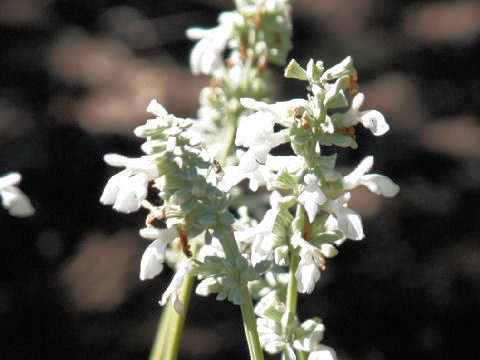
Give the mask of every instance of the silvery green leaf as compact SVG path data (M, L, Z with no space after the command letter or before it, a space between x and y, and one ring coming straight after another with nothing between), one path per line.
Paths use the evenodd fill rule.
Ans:
M307 74L305 70L297 63L295 59L292 59L289 63L285 69L284 74L285 78L293 78L301 80L307 80Z
M243 302L243 297L240 291L236 289L234 289L230 291L228 299L236 305L241 305Z
M335 163L337 160L337 154L335 154L326 156L325 155L319 156L315 159L315 164L320 167L323 167L328 169L332 169L335 167Z
M241 271L247 268L248 264L248 262L243 256L239 255L236 259L235 262L235 266L237 270Z
M321 77L321 81L329 81L346 75L351 76L357 77L357 73L353 65L353 60L350 55L343 60L329 69L325 71Z
M198 223L202 224L203 225L213 225L217 223L217 216L213 214L207 214L198 219Z
M262 260L264 261L261 261L255 265L255 271L256 271L258 275L260 275L267 271L271 266L272 265L271 261L267 260Z
M240 279L242 282L246 282L255 280L259 278L259 274L257 272L253 267L249 266L242 271L240 275Z
M225 212L222 212L219 217L219 221L223 224L228 225L234 223L235 219L233 215L229 213Z
M220 290L216 297L216 300L220 301L224 300L228 297L229 293L229 290L225 288L224 288Z
M239 284L234 279L227 277L222 277L219 281L221 284L228 288L233 288L237 286Z
M283 169L281 173L274 179L269 183L269 190L282 189L292 189L296 188L297 184L297 177L291 174L286 170L288 169Z

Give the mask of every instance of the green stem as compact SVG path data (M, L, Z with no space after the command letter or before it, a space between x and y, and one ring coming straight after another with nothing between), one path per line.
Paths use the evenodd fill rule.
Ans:
M170 307L165 307L162 312L157 330L157 333L155 338L149 358L149 360L158 360L163 358L163 351L165 347L165 342L167 339L166 335L169 324L170 317L171 311Z
M297 280L295 274L297 270L300 261L300 257L296 251L290 246L291 259L290 263L289 276L289 281L287 291L286 305L286 309L288 316L288 324L292 324L296 322L297 312L298 297L297 284ZM299 360L306 360L306 354L304 351L296 350L297 356ZM297 217L301 212L305 212L303 206L299 205L297 207Z
M262 350L258 335L253 305L247 286L245 285L242 290L242 294L243 300L242 304L240 305L244 326L246 336L249 349L250 355L251 360L262 360L264 359Z
M243 301L240 305L244 326L247 341L251 360L262 360L264 359L262 350L258 335L253 305L250 294L246 285L244 285L241 290ZM222 237L220 240L227 259L235 260L239 256L241 256L236 242L234 236L232 229L222 227Z

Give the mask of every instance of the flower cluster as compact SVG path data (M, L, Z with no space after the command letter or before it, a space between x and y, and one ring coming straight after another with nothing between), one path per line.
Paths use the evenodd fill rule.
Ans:
M11 215L19 217L25 217L33 215L35 211L28 197L16 186L20 183L21 179L21 175L16 172L12 172L0 177L0 196L2 200L2 205Z
M227 299L241 307L252 360L261 359L261 347L270 354L281 353L285 359L332 360L336 358L335 351L321 343L325 329L321 319L315 318L300 321L297 315L297 295L312 293L326 266L327 259L336 256L340 245L348 239L359 240L365 238L361 216L348 206L352 189L364 186L377 195L394 197L400 188L386 176L369 173L373 165L373 156L365 157L353 171L345 175L336 169L337 154L330 150L325 156L325 147L332 146L356 149L355 125L361 124L377 137L384 134L390 129L382 114L375 110L363 110L364 95L360 93L353 61L350 56L327 70L321 61L310 60L304 68L292 59L285 69L285 77L306 81L307 97L272 103L266 99L271 83L267 63L283 64L290 47L291 25L289 0L236 0L236 10L222 13L218 19L219 25L211 29L192 28L187 31L188 38L198 40L191 53L190 63L193 74L212 75L211 85L201 90L198 120L181 119L170 114L153 99L146 110L156 116L135 130L135 135L146 139L141 148L145 154L137 159L114 154L105 155L105 161L110 165L125 168L108 181L100 200L118 211L129 213L144 207L150 211L140 235L151 242L141 258L140 275L141 280L151 279L163 271L166 262L177 270L160 303L164 306L169 300L177 312L185 313L180 291L187 277L196 276L199 281L195 292L203 297L215 293L218 300ZM256 212L260 200L248 200L240 184L245 180L253 193L263 186L270 192L270 207L262 216L252 217L249 212ZM290 144L292 155L271 155L272 150L283 144ZM146 200L150 185L158 191L158 206ZM254 309L251 297L259 301Z

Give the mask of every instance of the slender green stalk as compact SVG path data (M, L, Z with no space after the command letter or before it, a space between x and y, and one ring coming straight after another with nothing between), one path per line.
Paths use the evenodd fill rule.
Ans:
M242 295L244 300L240 306L244 325L245 332L249 349L250 355L251 360L262 360L264 359L262 350L257 331L255 318L253 304L247 287L245 285L242 291Z
M294 324L297 312L298 295L297 286L297 280L295 275L300 261L300 257L296 251L291 247L290 249L291 257L289 273L289 281L287 291L286 305L286 309L288 316L288 324ZM297 356L299 360L306 360L306 353L297 349ZM297 214L304 211L303 206L297 205Z
M163 351L165 348L165 343L167 339L166 333L169 326L171 314L174 309L170 306L163 308L157 331L149 358L149 360L159 360L163 359Z
M241 290L243 301L240 305L246 337L249 349L251 360L262 360L264 359L262 350L257 331L254 310L252 300L250 294L246 285L245 284ZM227 228L222 228L222 239L220 239L221 243L227 258L234 260L239 256L241 256L232 230Z

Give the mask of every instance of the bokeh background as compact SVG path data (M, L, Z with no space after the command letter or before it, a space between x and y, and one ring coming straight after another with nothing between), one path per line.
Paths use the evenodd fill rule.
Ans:
M209 83L206 77L192 77L187 66L191 42L183 35L188 26L214 26L218 12L232 8L232 1L0 0L0 174L17 169L24 177L21 187L30 197L37 211L32 218L13 218L0 208L0 359L146 359L161 310L157 302L173 274L168 270L151 282L138 281L139 260L147 242L137 235L146 214L121 215L97 202L108 178L115 172L102 162L103 153L116 152L137 157L140 143L131 130L149 118L144 109L151 98L157 98L172 114L195 117L198 91ZM375 170L391 177L402 187L396 199L383 199L360 189L353 196L352 207L364 214L367 239L343 244L339 255L329 263L313 295L299 298L301 317L320 315L328 326L324 342L334 347L342 360L479 359L478 334L480 283L480 71L480 1L296 0L293 13L294 45L291 55L304 65L311 56L331 66L350 53L354 57L367 107L382 111L390 123L391 131L379 139L358 128L359 151L341 151L339 163L346 171L367 153L376 156ZM231 304L193 296L179 359L244 359L248 358L238 309ZM304 96L303 83L281 79L282 69L275 68L277 100Z

